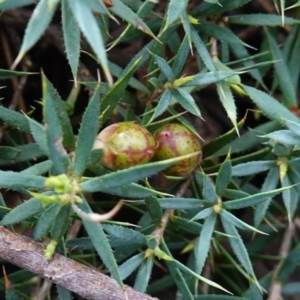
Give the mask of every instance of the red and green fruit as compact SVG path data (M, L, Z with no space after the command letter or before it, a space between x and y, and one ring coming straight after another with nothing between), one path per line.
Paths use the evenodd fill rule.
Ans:
M109 126L102 130L97 137L94 143L93 149L103 149L103 155L100 163L107 168L113 170L119 170L124 169L149 162L153 156L157 145L151 133L143 127L133 122L120 122Z
M154 132L154 138L158 144L153 158L155 161L159 161L186 155L191 153L200 152L196 155L192 157L183 159L167 169L163 172L167 175L174 176L182 176L186 175L195 169L199 165L201 158L201 151L202 147L199 138L195 134L182 124L173 123L169 123L160 128Z

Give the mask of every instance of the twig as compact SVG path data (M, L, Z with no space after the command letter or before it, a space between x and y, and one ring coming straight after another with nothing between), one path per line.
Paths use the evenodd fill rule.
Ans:
M281 258L280 262L277 264L274 270L272 284L270 288L270 291L268 300L276 300L280 299L282 282L277 281L277 276L280 269L282 265L283 261L287 256L291 245L291 241L295 231L295 226L294 221L293 223L289 223L289 225L284 234L281 246L279 251L279 255Z
M125 285L124 291L115 280L97 271L66 257L56 253L51 260L47 260L44 255L44 248L42 244L36 242L29 238L8 230L4 227L0 227L0 258L24 269L28 270L65 288L89 300L123 300L127 298L131 300L151 300L158 299L135 290L130 287Z
M158 246L160 242L160 241L163 236L165 229L169 221L170 216L173 214L174 210L173 209L169 209L167 210L166 210L162 217L161 223L160 226L155 229L151 235L154 237L157 243ZM175 195L176 198L182 197L182 196L185 192L190 184L193 178L193 175L190 175L190 176L180 187L178 191Z

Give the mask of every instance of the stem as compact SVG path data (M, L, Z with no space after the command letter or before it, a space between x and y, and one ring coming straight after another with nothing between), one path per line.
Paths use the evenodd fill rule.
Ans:
M154 237L157 243L157 245L159 245L162 238L167 225L169 221L170 216L174 213L174 209L168 209L163 214L160 226L155 229L151 235ZM178 191L175 195L176 198L180 198L185 193L191 182L193 178L193 174L189 176L189 177L180 187Z

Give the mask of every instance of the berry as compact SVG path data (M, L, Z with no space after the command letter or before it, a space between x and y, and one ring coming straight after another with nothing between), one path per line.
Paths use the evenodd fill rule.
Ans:
M94 143L93 149L103 149L103 155L100 161L101 164L107 168L113 170L119 170L124 169L149 162L153 155L156 147L156 143L153 137L149 131L143 127L133 122L120 122L109 126L102 130L97 137Z

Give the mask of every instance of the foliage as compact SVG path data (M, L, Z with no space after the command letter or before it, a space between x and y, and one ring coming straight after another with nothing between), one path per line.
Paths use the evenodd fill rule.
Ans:
M4 13L27 5L33 12L27 24L21 47L12 67L25 66L27 54L34 47L56 17L61 13L63 43L75 86L66 99L62 99L47 75L41 72L42 98L36 106L41 107L41 116L34 118L31 114L0 105L1 132L4 136L0 149L0 186L3 194L0 198L1 225L17 230L31 228L35 240L49 239L44 253L49 260L56 251L87 264L97 266L98 259L122 288L126 282L141 291L156 295L172 287L178 297L185 299L263 299L263 293L269 291L275 281L280 280L283 293L300 294L299 286L290 282L291 274L299 268L299 244L296 236L285 258L276 257L277 253L264 255L266 245L279 239L286 228L298 221L300 189L300 123L297 97L300 69L299 53L300 49L299 3L295 1L274 1L279 14L249 14L244 10L256 0L183 1L171 0L159 5L156 1L116 0L111 1L49 0L0 0L0 9ZM153 132L171 121L180 123L202 139L198 124L204 117L201 101L210 101L198 97L203 91L215 95L227 116L230 129L204 142L201 163L192 174L181 177L164 176L160 172L183 160L199 154L195 153L171 159L139 165L117 171L110 171L98 163L103 153L93 149L94 141L100 129L118 121L135 121ZM85 38L93 53L87 54L98 65L104 75L97 80L85 80L80 76L81 36ZM16 287L8 291L6 297L20 299L30 293L27 281L34 276L24 269L9 274L9 279ZM124 68L109 60L108 50L134 43L139 40L143 43L139 50ZM262 258L266 260L280 260L279 270L273 269L262 278L257 277L253 262ZM261 44L253 45L241 39L239 33L243 26L257 26L256 30L263 33ZM81 115L80 125L74 126L72 116L78 104L78 93L85 88L89 90L90 96ZM29 72L0 69L1 84L20 77L39 76ZM17 193L24 200L13 209L5 196L12 191ZM70 230L77 219L82 219L84 230L76 237L71 237ZM118 20L123 24L122 32L116 37L110 37L111 27ZM241 118L238 108L246 103L254 109ZM71 299L71 293L58 287L59 298ZM250 130L247 122L251 118L256 120ZM284 37L284 43L278 44L278 34ZM198 71L188 68L191 61ZM103 211L113 209L108 217ZM114 215L120 209L121 219ZM0 288L4 291L6 286L1 282Z

